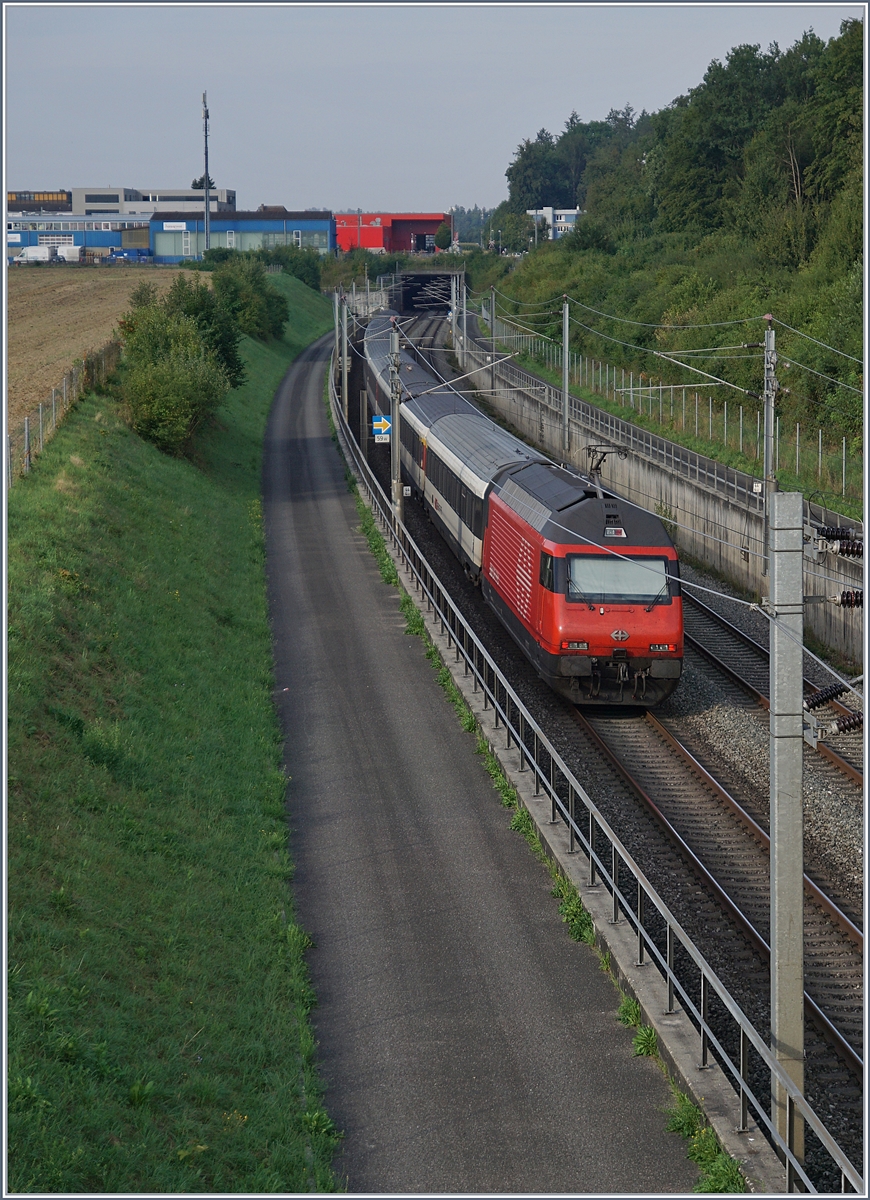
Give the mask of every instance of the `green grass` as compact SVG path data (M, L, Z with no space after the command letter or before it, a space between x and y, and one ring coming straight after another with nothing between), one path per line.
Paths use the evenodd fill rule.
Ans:
M271 648L266 609L259 475L262 432L274 388L301 347L331 325L330 304L289 277L276 276L294 311L287 337L267 346L245 342L249 382L229 396L215 423L199 433L195 462L165 457L128 430L109 396L87 396L9 497L9 767L8 834L9 910L9 1187L17 1192L282 1192L339 1190L330 1166L338 1134L324 1109L309 1014L315 1002L303 957L310 942L292 913L280 737L272 702Z

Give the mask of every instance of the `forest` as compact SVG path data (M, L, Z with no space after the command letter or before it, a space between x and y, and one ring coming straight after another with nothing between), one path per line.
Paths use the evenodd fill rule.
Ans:
M777 409L785 422L802 422L848 438L850 454L861 454L863 413L863 22L849 19L827 43L808 30L790 49L741 44L710 64L701 83L657 113L637 112L628 104L602 121L584 121L573 111L557 137L544 129L520 143L506 171L509 195L484 224L484 239L503 254L478 254L466 261L469 283L480 295L494 283L500 291L499 310L544 335L561 339L561 296L574 300L571 350L605 358L615 366L685 386L699 377L652 355L652 351L680 354L705 373L756 393L761 390L762 368L758 349L768 312L776 319L780 391ZM544 206L580 208L574 232L551 242L525 211Z

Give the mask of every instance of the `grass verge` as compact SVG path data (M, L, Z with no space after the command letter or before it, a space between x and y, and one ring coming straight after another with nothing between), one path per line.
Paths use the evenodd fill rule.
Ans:
M309 1015L315 1002L303 957L310 942L292 914L280 738L272 702L271 648L264 589L264 542L260 503L260 446L274 387L300 349L332 324L329 303L290 277L275 276L293 311L286 337L268 345L245 342L248 383L233 393L197 442L197 462L165 457L130 431L107 396L87 396L9 497L8 1073L8 1171L12 1192L286 1192L339 1190L330 1166L338 1134L323 1106Z

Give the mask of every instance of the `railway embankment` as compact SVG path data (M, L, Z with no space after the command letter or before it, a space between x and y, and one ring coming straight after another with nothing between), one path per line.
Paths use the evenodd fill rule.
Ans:
M291 874L264 583L260 480L262 434L274 390L293 358L331 323L329 304L295 280L279 277L292 311L286 336L267 345L244 341L249 382L229 394L213 421L199 431L192 458L168 457L132 432L109 392L85 395L34 466L10 493L8 525L9 728L8 845L8 1162L10 1190L44 1192L337 1191L330 1163L338 1134L323 1107L308 1016L313 1000L304 959L307 937L295 922L286 882Z

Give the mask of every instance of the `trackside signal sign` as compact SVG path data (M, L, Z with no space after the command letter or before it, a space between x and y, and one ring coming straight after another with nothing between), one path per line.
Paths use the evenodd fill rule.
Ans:
M372 424L374 439L375 443L389 443L391 430L391 417L382 415L375 415L372 420Z

